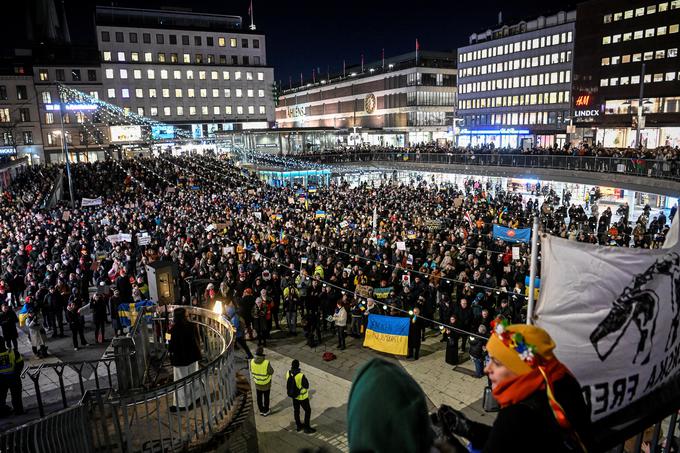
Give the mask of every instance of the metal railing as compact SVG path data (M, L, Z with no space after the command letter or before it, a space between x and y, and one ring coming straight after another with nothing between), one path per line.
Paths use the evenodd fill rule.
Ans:
M231 325L225 317L204 309L186 306L187 318L197 326L204 354L204 362L197 372L183 378L155 388L130 388L124 392L102 387L86 391L78 404L46 417L0 434L0 451L69 451L90 452L185 451L189 448L210 440L214 434L225 431L240 409L236 380L236 366L233 352L234 344ZM169 329L168 317L160 316L142 324L152 336L146 340L162 344ZM142 356L144 346L138 341L134 345ZM178 401L191 402L183 411ZM168 312L172 312L175 306L167 306ZM137 366L133 357L129 366ZM45 435L38 435L39 430L46 431ZM77 435L78 439L68 438Z
M328 153L293 156L301 159L320 164L336 164L360 162L397 162L427 164L450 164L470 166L487 166L554 169L576 171L613 173L652 178L657 178L680 181L680 160L641 159L633 158L578 156L551 155L507 154L468 154L444 153L388 152L347 152L345 153Z

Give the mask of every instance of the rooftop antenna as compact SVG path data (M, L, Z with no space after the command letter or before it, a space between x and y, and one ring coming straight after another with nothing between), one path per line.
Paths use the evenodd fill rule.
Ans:
M253 5L253 1L252 0L250 1L250 5L248 11L251 21L249 28L249 29L253 31L256 30L256 27L254 23Z
M499 11L498 14L498 25L502 25L503 22L502 17L502 11Z

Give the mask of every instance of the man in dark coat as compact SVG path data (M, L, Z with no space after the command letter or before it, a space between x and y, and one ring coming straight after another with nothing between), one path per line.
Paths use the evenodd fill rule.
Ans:
M15 312L4 302L1 307L0 316L0 326L2 330L2 335L4 339L7 349L13 349L18 352L18 335L17 324L19 321Z
M173 373L174 381L176 382L198 371L201 358L201 351L198 331L195 324L187 320L186 315L186 310L183 308L176 308L173 313L173 325L170 331L171 337L169 344L170 361L173 368ZM199 396L200 388L194 384L187 383L183 386L180 386L173 396L174 404L170 407L170 411L175 412L178 410L190 410L194 407L191 400L192 394L194 397ZM193 391L189 386L194 385Z
M420 316L420 309L416 306L413 310L413 315L410 321L408 340L408 353L407 358L413 357L414 360L418 360L422 340L422 336L425 328L425 324L423 320Z

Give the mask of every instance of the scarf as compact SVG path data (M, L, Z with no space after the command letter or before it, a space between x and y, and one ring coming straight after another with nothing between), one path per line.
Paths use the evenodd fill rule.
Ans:
M570 371L558 360L551 360L530 372L505 381L499 384L494 388L492 393L502 408L519 403L527 398L533 393L537 391L546 389L546 381L552 383L560 379ZM545 372L545 379L541 370L541 369Z

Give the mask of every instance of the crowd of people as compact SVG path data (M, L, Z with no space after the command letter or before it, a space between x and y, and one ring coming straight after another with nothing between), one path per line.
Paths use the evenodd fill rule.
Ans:
M180 303L211 307L217 299L226 302L226 312L237 329L237 342L250 359L249 339L264 347L275 329L292 336L303 332L310 347L336 337L339 350L346 348L346 336L361 338L370 313L412 317L409 345L410 356L417 361L422 340L428 332L446 342L448 362L456 364L464 353L470 355L481 377L486 353L482 345L496 316L520 323L526 318L526 281L530 251L526 244L508 244L492 236L494 223L514 228L530 227L532 215L539 214L546 231L574 240L621 246L655 247L661 244L671 216L651 219L645 210L631 231L627 207L613 223L611 210L598 211L595 192L585 208L570 203L568 193L560 197L548 186L532 186L530 196L469 178L461 187L424 180L399 183L385 174L380 183L352 185L345 181L314 189L274 187L230 161L214 157L174 157L165 153L158 157L72 164L75 198L102 198L102 205L73 208L63 203L52 209L42 209L38 202L51 191L55 167L31 168L4 192L0 218L0 303L0 324L7 348L17 350L16 322L26 323L35 356L47 357L50 338L62 336L67 323L75 350L123 332L117 309L120 305L150 298L145 265L160 260L177 265ZM95 330L94 338L84 338L84 313L91 312ZM149 235L149 244L139 245L140 235ZM119 233L130 233L130 241L120 238Z
M680 147L667 144L653 148L620 148L603 146L601 143L591 144L584 142L578 144L568 143L562 146L555 145L551 146L509 147L498 147L493 142L477 145L457 146L451 142L424 142L402 147L365 144L354 146L339 146L334 149L316 150L307 150L301 155L310 156L320 156L327 154L405 153L422 154L433 154L442 153L478 155L482 154L503 155L507 154L524 155L577 156L643 159L652 159L668 161L680 161Z

